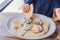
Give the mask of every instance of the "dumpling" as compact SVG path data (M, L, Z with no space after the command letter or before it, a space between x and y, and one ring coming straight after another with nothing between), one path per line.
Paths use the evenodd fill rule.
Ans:
M12 20L11 25L13 29L19 29L21 27L22 21L20 18L15 18L17 19Z
M39 25L33 25L31 30L36 33L42 32L43 31L43 27Z
M32 20L28 18L25 18L25 23L30 24L32 23Z
M27 31L22 28L20 29L19 30L18 34L22 36L24 36Z
M42 23L41 19L37 18L34 18L33 20L33 24L40 25L42 25Z
M25 23L23 26L23 29L25 30L29 30L33 27L31 26L33 25Z
M44 32L48 32L50 27L49 23L46 21L42 20L43 24L42 27L43 25L44 31Z

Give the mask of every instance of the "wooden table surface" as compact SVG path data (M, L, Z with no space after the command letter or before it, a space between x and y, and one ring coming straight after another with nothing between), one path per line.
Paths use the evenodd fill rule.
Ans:
M23 40L25 39L18 38L8 32L6 28L7 25L6 24L9 19L14 16L15 16L19 15L15 13L7 13L9 14L5 13L0 13L0 40ZM55 22L56 24L56 30L54 34L47 38L43 39L40 40L60 40L60 22Z

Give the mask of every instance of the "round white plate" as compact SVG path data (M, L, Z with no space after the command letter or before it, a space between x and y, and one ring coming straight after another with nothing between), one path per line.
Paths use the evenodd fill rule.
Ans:
M10 19L7 23L7 27L6 27L9 33L11 33L11 34L20 38L27 39L40 39L45 38L50 36L54 33L56 29L56 25L55 24L50 18L43 15L38 14L34 14L36 15L40 18L47 21L50 25L50 29L49 30L46 34L39 37L31 37L21 36L17 34L19 33L15 33L15 32L10 30L11 25L10 27L10 25L11 21L15 18L19 18L23 19L25 16L22 14L19 15L21 16L17 16Z

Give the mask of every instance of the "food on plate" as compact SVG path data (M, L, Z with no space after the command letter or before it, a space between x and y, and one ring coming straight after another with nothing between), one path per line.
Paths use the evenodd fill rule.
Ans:
M12 20L11 25L13 29L18 29L22 26L23 22L20 18L15 18L17 19Z
M18 18L14 19L11 23L11 28L13 29L17 29L15 30L20 29L17 31L20 31L16 33L20 33L20 36L28 36L33 37L40 36L46 34L49 30L50 25L49 24L47 21L39 18L33 17L29 18L31 19L26 19L25 17L25 21L24 24L20 18Z
M41 19L35 18L33 18L33 24L42 25L42 23Z
M42 32L43 30L43 28L39 25L33 25L31 30L36 33Z
M22 28L19 30L19 35L24 36L27 31Z
M28 24L32 23L32 20L28 18L25 18L25 22Z
M47 21L42 20L43 24L42 26L44 27L44 31L47 33L50 27L50 26Z
M25 23L23 27L24 30L30 30L32 27L32 25L30 24Z

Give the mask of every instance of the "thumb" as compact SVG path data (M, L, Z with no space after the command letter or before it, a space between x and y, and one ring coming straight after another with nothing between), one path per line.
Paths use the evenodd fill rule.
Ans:
M33 13L33 4L31 4L30 7L31 11L30 9L30 12Z

